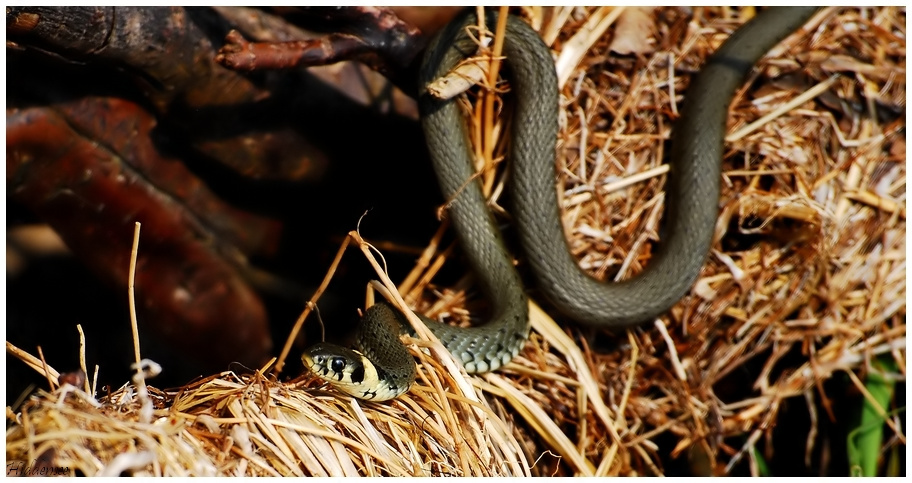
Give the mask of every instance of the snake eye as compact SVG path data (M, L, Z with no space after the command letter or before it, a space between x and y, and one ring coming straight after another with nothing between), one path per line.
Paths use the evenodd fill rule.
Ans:
M330 363L330 368L333 372L340 373L342 372L345 366L345 362L343 358L339 357L333 357Z

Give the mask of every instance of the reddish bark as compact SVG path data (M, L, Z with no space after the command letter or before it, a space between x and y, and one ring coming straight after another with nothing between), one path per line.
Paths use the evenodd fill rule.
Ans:
M213 138L201 135L191 139L197 149L240 174L267 179L315 179L323 173L327 159L303 133L286 129L263 129L264 121L256 116L243 116L241 108L231 112L226 108L250 106L273 96L276 90L284 90L287 80L277 75L257 83L242 74L225 68L215 62L216 49L200 24L227 31L228 25L210 10L172 7L10 7L7 11L10 41L20 48L36 47L56 54L69 61L116 66L133 75L133 80L155 108L157 114L180 126L190 135L215 132L230 133Z
M364 6L360 7L304 7L296 9L279 9L309 27L317 27L327 34L319 38L304 40L249 42L236 30L226 36L225 43L215 60L229 68L243 71L284 69L331 64L347 60L358 61L381 73L408 92L414 91L414 73L409 68L428 41L427 35L399 18L395 11L389 8Z
M136 278L137 299L147 321L156 321L152 328L182 350L189 352L196 351L201 343L207 344L206 358L212 365L225 367L231 360L256 365L266 358L271 348L264 309L259 299L249 288L233 266L217 254L217 236L182 204L153 186L106 143L89 137L75 129L64 116L47 107L7 112L7 193L33 210L53 227L77 256L111 282L126 288L134 220L143 224ZM101 111L98 105L91 112Z

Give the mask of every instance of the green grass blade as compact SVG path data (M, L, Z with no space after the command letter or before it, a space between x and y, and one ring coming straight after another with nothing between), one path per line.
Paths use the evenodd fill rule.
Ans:
M847 446L850 468L850 475L855 476L876 476L879 460L882 454L884 418L873 404L868 399L864 397L861 409L861 415L858 427L851 431L848 436ZM892 357L886 356L874 360L872 365L874 370L869 371L865 385L866 389L881 408L889 408L895 391L895 381L891 378L884 377L884 374L895 373L897 369L896 364Z

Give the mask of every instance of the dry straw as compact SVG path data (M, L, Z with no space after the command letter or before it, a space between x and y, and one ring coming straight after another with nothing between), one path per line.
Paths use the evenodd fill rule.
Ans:
M694 472L723 475L744 458L755 473L754 445L774 427L783 401L792 397L807 405L816 426L816 407L830 407L824 381L843 371L860 387L874 356L890 356L905 368L905 119L905 14L904 8L827 8L767 57L733 102L716 245L693 291L656 324L614 335L609 344L567 324L559 325L533 302L533 334L522 355L500 372L471 378L434 342L414 341L432 356L412 346L420 365L418 383L405 397L383 404L361 402L333 392L307 377L277 382L272 363L253 374L221 373L168 393L151 387L143 398L131 384L97 400L90 385L56 387L57 373L38 358L15 352L48 377L53 392L38 391L15 415L8 410L7 460L45 461L89 474L180 475L648 475L664 473L657 436L676 442L671 457L691 457ZM599 276L629 277L647 264L662 214L665 148L691 73L752 12L749 8L631 9L559 7L524 11L554 49L563 85L559 155L560 189L570 244L584 268ZM359 234L349 237L377 267L377 276L396 304L463 321L470 277L449 289L432 285L433 274L452 257L453 248L439 245L445 222L406 280L396 288ZM503 119L489 114L504 107L498 96L484 93L469 111L484 184L495 197L503 190L497 163L505 152ZM621 56L611 52L613 22L626 22L624 45L634 53ZM142 421L142 400L153 403L153 419ZM893 439L905 442L900 427L888 419ZM814 448L815 425L806 444L809 460ZM276 362L279 368L291 354L289 344ZM732 436L741 436L742 447L725 446ZM647 28L629 28L647 18Z

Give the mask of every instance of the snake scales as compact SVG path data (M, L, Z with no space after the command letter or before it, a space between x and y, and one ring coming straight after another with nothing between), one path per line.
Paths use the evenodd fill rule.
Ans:
M810 7L775 7L764 10L738 30L715 52L688 88L684 108L674 130L666 198L666 235L645 270L631 279L615 283L600 282L582 271L569 251L562 226L556 190L555 150L558 128L559 93L551 51L532 28L514 17L508 18L504 50L515 100L511 145L513 217L529 265L538 280L539 287L562 313L584 325L612 329L625 328L654 319L675 304L694 283L709 251L717 217L723 143L728 108L735 93L754 64L777 43L804 24L817 9ZM450 201L448 215L477 282L491 304L490 322L477 327L459 328L427 320L430 329L470 373L496 370L516 355L529 335L528 306L524 289L477 180L467 183L475 173L466 128L456 101L439 101L423 91L419 99L422 124L443 196ZM391 399L408 390L415 377L415 363L397 337L405 323L397 310L382 302L367 310L356 335L357 352L322 343L307 350L302 359L313 372L355 397L377 400ZM449 71L478 48L464 28L477 22L474 13L466 13L449 24L428 46L420 73L420 89ZM493 12L486 20L491 30L497 21Z

